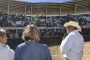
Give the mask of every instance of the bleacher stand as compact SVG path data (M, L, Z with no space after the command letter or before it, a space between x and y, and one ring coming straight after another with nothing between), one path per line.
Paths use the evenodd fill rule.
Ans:
M60 40L61 42L63 35L64 37L65 31L66 33L65 28L59 28L64 26L62 25L66 22L67 22L71 20L79 22L79 23L82 27L82 33L86 40L87 38L89 41L90 38L87 37L90 37L90 30L89 32L90 28L90 14L84 14L70 15L69 14L64 16L52 16L54 15L50 16L37 16L39 17L35 16L27 16L19 14L9 14L4 12L0 12L0 27L24 27L28 24L32 23L36 25L38 27L51 27L48 29L49 28L44 28L39 30L40 32L40 36L42 41L40 42L50 44L52 40L55 44L55 42L59 44L61 43L59 42ZM13 41L13 40L16 41L20 40L21 39L22 31L21 29L21 31L17 29L16 28L17 32L15 30L15 32L8 30L9 31L8 35L9 39ZM57 27L58 28L53 28L53 27ZM14 42L14 44L18 44L16 43ZM58 41L55 41L56 40Z

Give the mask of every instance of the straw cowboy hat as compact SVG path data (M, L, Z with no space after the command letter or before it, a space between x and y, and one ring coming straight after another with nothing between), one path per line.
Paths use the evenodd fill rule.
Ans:
M81 31L81 28L78 22L72 21L70 21L66 23L65 22L64 27L72 26L76 28L77 28L78 31Z

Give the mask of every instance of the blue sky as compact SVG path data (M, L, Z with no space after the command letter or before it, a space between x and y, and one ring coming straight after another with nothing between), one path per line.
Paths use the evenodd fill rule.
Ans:
M69 1L71 0L18 0L21 1L32 2L60 2L60 3Z

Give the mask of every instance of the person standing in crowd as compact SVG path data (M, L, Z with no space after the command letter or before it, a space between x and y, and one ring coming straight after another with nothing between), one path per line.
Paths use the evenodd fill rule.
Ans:
M24 41L26 42L22 43L16 47L15 51L15 55L14 60L52 60L50 52L47 46L47 45L39 43L40 38L39 37L39 32L37 28L34 24L31 24L26 26L22 36L23 40L26 40Z
M81 32L81 27L78 25L80 24L74 21L70 21L64 24L64 28L65 26L68 34L64 39L61 44L59 48L63 56L64 60L81 60L83 53L84 44L84 40L82 36L79 32Z
M0 28L0 60L14 60L14 51L11 49L10 48L7 44L6 46L7 41L6 30Z

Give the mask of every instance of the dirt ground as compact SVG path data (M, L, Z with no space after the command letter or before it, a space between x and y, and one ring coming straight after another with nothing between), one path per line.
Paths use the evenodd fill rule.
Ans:
M59 45L55 45L57 46L51 46L49 47L51 55L52 55L52 59L55 60L62 60L62 56L59 50ZM89 42L85 42L84 47L83 53L84 51L83 55L82 60L90 60L90 40Z

